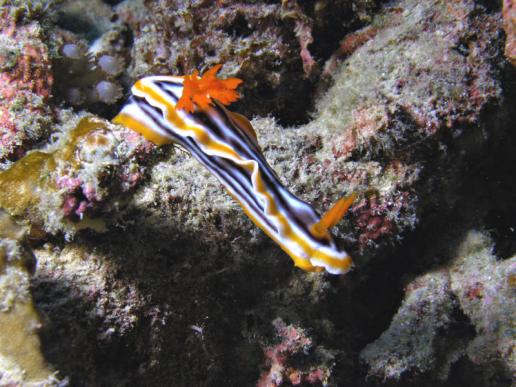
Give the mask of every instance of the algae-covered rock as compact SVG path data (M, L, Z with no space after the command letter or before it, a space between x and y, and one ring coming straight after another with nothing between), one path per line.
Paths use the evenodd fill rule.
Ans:
M440 359L443 333L451 325L454 300L450 293L450 282L448 274L444 271L434 272L418 278L408 285L403 303L392 320L390 327L373 343L367 346L361 353L361 359L368 364L369 374L384 380L389 379L397 381L407 373L422 373L427 372L435 368Z
M107 121L91 116L79 116L64 125L57 141L49 145L46 150L33 151L13 164L6 170L0 173L0 206L14 216L24 217L45 231L55 233L59 231L72 233L78 229L86 227L102 229L102 222L93 220L84 215L90 213L114 191L121 193L133 187L140 178L142 167L136 161L137 153L148 151L142 139L126 129L113 125Z
M17 24L17 19L24 14L31 15L44 8L41 1L34 4L22 6L21 4L0 7L0 96L2 103L0 107L0 166L9 160L16 160L22 156L37 143L48 138L54 118L54 113L49 104L51 98L53 83L53 73L49 53L42 26L36 20Z
M446 380L454 363L465 356L473 363L491 369L484 383L503 386L515 373L516 364L513 351L516 341L513 330L516 319L516 311L514 307L514 286L513 281L516 262L514 257L502 260L493 255L493 241L485 234L472 229L458 247L457 255L448 265L437 272L418 277L408 285L403 302L388 328L377 340L365 347L361 354L361 360L367 364L369 376L383 380L406 380L426 372L426 380ZM474 329L474 333L468 332L464 320L459 317L465 315Z
M514 352L516 341L514 330L516 323L516 310L514 306L516 265L516 257L512 257L502 260L493 253L494 248L493 241L483 233L476 231L471 231L460 247L457 257L450 267L451 289L459 301L461 309L468 318L475 329L476 335L466 348L467 355L476 364L492 365L501 362L504 366L508 375L516 375L516 360Z
M131 7L139 1L126 1L126 5L120 5L122 16L132 23L137 20L144 25L137 29L130 71L133 78L156 73L188 73L197 68L206 68L218 63L225 64L223 71L225 75L237 76L245 81L241 91L247 97L238 103L242 113L265 115L273 112L282 123L297 124L308 119L308 111L313 105L313 80L318 78L318 68L337 45L335 41L354 26L368 22L378 2L373 0L300 2L296 1L270 2L233 0L221 2L215 7L209 2L186 2L174 0L160 1L142 1L148 12L134 15ZM294 96L304 96L294 101Z
M19 225L4 211L0 210L0 384L5 386L12 385L35 386L49 386L58 384L55 372L47 363L41 351L41 346L38 331L41 326L40 319L33 303L30 291L30 274L28 268L29 261L32 257L24 244L24 239L28 230L27 225Z
M501 58L501 47L485 43L498 33L501 27L499 19L489 14L477 14L472 0L455 3L402 1L396 9L388 8L371 22L379 33L357 49L335 72L333 85L319 100L314 119L305 125L287 129L270 118L256 117L253 122L266 158L293 192L323 212L339 198L355 191L358 197L347 221L343 222L337 233L362 265L381 254L417 224L419 210L433 199L435 186L445 186L459 175L466 156L473 157L485 144L481 138L480 113L488 106L497 102L501 92L497 69L492 57ZM213 178L204 179L206 172L186 158L175 155L157 167L144 194L135 196L135 207L149 207L150 203L167 201L167 196L175 197L174 201L148 211L162 217L162 211L169 211L168 219L179 216L180 224L210 227L206 214L213 218L218 211L228 229L240 222L228 197L220 196ZM243 231L239 238L245 244L254 228L244 222L244 228L239 225L233 229ZM199 238L213 239L218 230L202 234ZM456 48L466 44L470 49L462 52ZM196 176L195 181L185 180L184 176ZM483 39L471 33L477 30Z

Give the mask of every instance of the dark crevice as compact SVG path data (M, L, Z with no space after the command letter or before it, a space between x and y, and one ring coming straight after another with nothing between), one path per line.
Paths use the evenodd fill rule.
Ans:
M253 33L253 29L249 26L247 20L243 14L238 14L234 21L228 26L224 30L228 35L234 38L244 38L248 37Z

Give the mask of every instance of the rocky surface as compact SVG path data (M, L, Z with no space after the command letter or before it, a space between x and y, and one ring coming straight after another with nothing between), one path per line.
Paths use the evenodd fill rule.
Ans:
M55 385L59 382L55 372L45 359L41 351L41 345L38 333L41 324L39 315L35 308L30 291L31 272L30 268L34 266L33 257L26 245L27 225L19 224L2 209L0 215L0 344L0 384L4 386L32 386Z
M24 287L9 287L10 294L32 305L27 295L28 283L42 324L36 338L33 328L27 345L38 360L37 374L22 358L0 364L0 380L20 382L23 368L43 384L105 385L292 385L509 386L515 370L512 327L514 323L514 188L514 93L509 86L515 81L502 26L510 43L506 8L476 1L401 0L384 5L372 1L262 2L223 1L215 11L208 2L142 1L103 2L99 1L2 2L0 61L1 128L0 203L6 218L28 223L25 247L33 252L36 264L21 271ZM344 277L305 273L293 267L287 256L246 218L241 208L224 192L219 182L182 150L173 146L156 147L129 130L110 123L131 83L139 76L157 73L180 74L221 62L225 74L245 79L241 100L233 108L251 116L264 154L285 184L321 212L341 197L355 191L357 200L335 234L355 259L356 270Z
M504 29L506 33L505 54L507 58L511 63L512 65L516 65L516 3L512 0L503 0L503 21Z
M500 384L515 374L516 360L513 353L514 336L512 330L516 312L512 304L514 300L514 276L516 269L516 256L500 261L493 253L493 242L488 236L477 231L469 231L458 249L457 255L450 263L439 270L420 276L407 285L403 303L393 319L389 328L374 342L365 347L360 358L367 364L370 376L383 380L389 379L399 381L409 375L423 374L433 370L438 382L449 379L451 367L462 357L467 357L473 364L490 366L494 369L499 368L503 371L496 375L492 369L492 381L484 380L486 384ZM460 316L468 319L475 333L460 330ZM498 361L503 367L496 366Z

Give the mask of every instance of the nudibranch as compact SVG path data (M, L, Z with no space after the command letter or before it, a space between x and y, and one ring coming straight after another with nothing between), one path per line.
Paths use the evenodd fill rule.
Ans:
M197 72L184 76L148 76L137 81L132 88L132 95L113 121L136 131L156 144L176 143L186 149L217 178L242 207L251 220L281 247L293 260L296 266L307 271L326 271L333 274L343 274L350 270L352 263L350 256L336 244L329 231L344 216L354 197L343 198L321 217L310 205L299 199L287 190L264 158L252 125L244 116L230 111L223 107L240 98L235 88L243 81L237 78L219 79L216 75L222 65L216 65L204 73L201 78Z

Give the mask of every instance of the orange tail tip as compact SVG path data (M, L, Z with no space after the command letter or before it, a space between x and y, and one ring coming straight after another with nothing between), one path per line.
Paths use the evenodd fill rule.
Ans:
M317 223L312 226L313 232L317 235L321 237L327 234L328 230L329 230L339 223L344 216L355 199L357 194L353 193L347 197L339 199L333 206L324 213L318 223Z
M194 104L202 110L206 109L212 104L214 99L224 105L228 105L237 100L240 96L235 90L243 81L237 78L219 79L216 75L222 66L220 63L207 70L200 78L197 69L190 75L184 76L183 89L183 93L176 106L176 109L181 109L191 113L194 111Z

